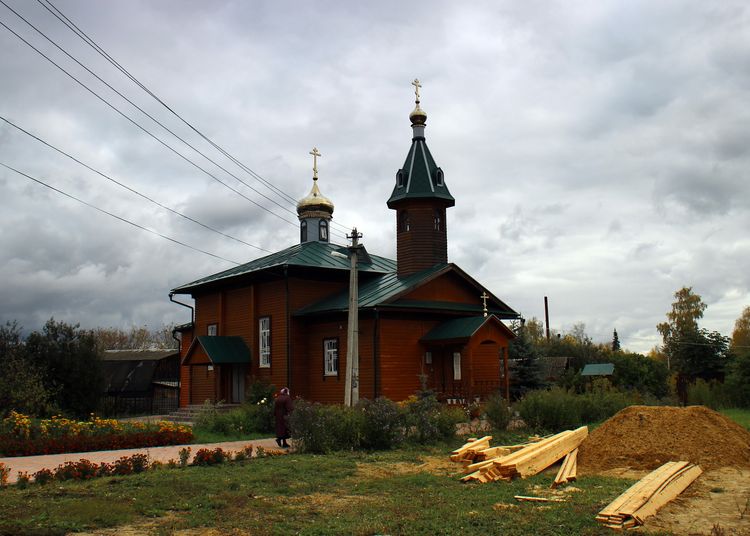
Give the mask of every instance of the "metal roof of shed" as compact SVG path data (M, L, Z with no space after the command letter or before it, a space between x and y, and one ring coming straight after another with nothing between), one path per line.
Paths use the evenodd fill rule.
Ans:
M589 364L585 365L581 373L582 376L608 376L613 374L615 365L612 363L602 363L600 364Z

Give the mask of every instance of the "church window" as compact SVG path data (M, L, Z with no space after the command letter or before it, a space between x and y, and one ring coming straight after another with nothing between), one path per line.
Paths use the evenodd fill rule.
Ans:
M438 209L437 208L434 212L434 230L437 231L441 231L442 229L442 224L443 226L442 219L443 219L442 210Z
M410 220L408 212L409 211L403 210L399 213L398 227L400 232L406 232L410 230Z
M302 221L300 227L300 242L303 243L307 242L307 221Z
M432 352L431 351L427 351L424 356L425 360L425 364L431 365L433 362L432 356Z
M259 319L259 366L262 368L270 368L271 364L271 321L270 317L263 317Z
M328 222L325 220L321 220L319 224L319 240L327 242L328 240Z
M210 336L217 336L218 334L218 325L216 324L211 324L207 326L207 335Z
M444 186L444 174L442 169L438 167L435 173L435 177L436 185L439 186Z
M453 352L453 372L454 380L458 381L461 380L461 352Z
M337 376L339 367L338 358L338 344L339 342L337 338L333 338L329 339L324 339L323 343L324 349L324 372L325 376Z
M405 183L405 174L403 170L399 170L397 173L397 187L400 188L404 187Z

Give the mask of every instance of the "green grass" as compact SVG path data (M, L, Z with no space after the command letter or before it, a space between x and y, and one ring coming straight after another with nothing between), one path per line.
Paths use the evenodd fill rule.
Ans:
M438 447L410 447L388 452L368 453L341 453L334 455L291 455L217 466L159 470L132 476L97 479L87 482L57 482L44 486L33 485L25 490L10 488L0 491L3 513L0 517L0 534L54 534L127 525L147 526L150 533L165 534L191 527L213 527L223 534L236 529L253 534L300 534L307 535L342 534L471 534L538 535L609 534L593 520L597 512L633 483L627 480L584 476L574 486L582 491L569 494L568 503L516 503L514 495L546 495L553 473L511 483L461 484L458 474L448 474L449 467L434 465L447 459L447 454L458 442Z
M731 409L726 409L720 410L720 414L721 413L732 419L739 424L744 427L750 430L750 409L740 408L733 408Z
M255 433L233 434L226 435L199 428L193 428L194 437L192 443L194 444L223 442L247 440L261 439L265 438L272 437L274 433Z

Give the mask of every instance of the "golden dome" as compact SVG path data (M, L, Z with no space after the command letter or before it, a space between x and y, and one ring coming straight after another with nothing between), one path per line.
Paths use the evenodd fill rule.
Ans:
M423 125L426 123L427 115L425 111L421 109L420 105L418 100L415 107L415 109L410 113L409 117L413 125Z
M333 213L334 209L334 204L329 199L322 195L318 187L317 180L318 179L314 178L313 186L309 194L298 202L297 207L298 216L303 217L303 212L307 213L321 211L326 213L329 215Z

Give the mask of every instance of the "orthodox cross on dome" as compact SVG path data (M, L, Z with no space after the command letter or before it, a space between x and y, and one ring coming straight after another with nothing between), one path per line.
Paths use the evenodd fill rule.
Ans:
M313 170L314 174L313 176L313 180L317 180L318 178L317 171L318 173L317 166L317 157L322 156L320 152L318 151L317 147L315 147L308 153L312 155L313 155L314 161Z
M483 303L483 316L486 317L488 316L487 301L487 300L490 296L484 291L480 297L482 299Z
M420 103L420 99L419 90L422 86L419 80L415 78L413 82L411 84L415 86L416 103Z

